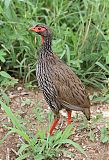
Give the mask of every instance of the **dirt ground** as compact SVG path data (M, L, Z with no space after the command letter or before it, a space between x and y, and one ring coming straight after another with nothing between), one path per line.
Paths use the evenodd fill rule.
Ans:
M65 145L67 149L75 154L75 158L71 158L71 157L67 155L62 155L64 156L58 159L61 160L109 160L109 141L103 144L100 140L101 132L101 128L107 124L109 124L109 105L105 103L95 103L97 104L92 104L91 109L91 122L89 123L85 121L84 120L84 116L82 113L78 112L72 112L72 116L74 120L73 122L76 127L75 132L70 138L71 139L76 142L80 144L85 150L87 155L87 157L85 157L78 151L73 147ZM47 126L48 120L47 116L50 111L49 107L48 106L45 101L41 92L36 92L25 89L21 86L17 86L17 87L9 91L9 96L11 100L10 105L12 111L16 114L14 115L19 116L25 120L24 122L26 127L28 126L29 129L34 133L36 132L38 127L40 127ZM0 160L15 160L18 154L17 152L21 141L22 141L21 137L15 134L10 134L7 138L0 146ZM0 109L0 141L4 137L8 130L4 127L7 125L9 126L11 124L10 120L5 113L3 109ZM65 111L61 111L61 118L60 123L62 128L65 128L66 113ZM35 112L39 112L39 109L37 109L37 105L40 105L40 111L43 111L44 115L40 115L40 121L42 117L43 123L39 123L38 118L35 113ZM102 117L99 121L94 123L94 118L95 120L97 115L98 117ZM86 125L90 125L89 129ZM78 114L78 118L76 118L77 116Z

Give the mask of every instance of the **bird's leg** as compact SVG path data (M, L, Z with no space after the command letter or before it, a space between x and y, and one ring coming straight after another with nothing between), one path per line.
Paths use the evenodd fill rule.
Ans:
M72 112L71 111L67 111L68 115L67 123L68 125L71 124L72 120L71 115Z
M50 135L54 134L53 133L53 129L54 130L59 120L59 117L57 115L54 119L52 124L50 128Z

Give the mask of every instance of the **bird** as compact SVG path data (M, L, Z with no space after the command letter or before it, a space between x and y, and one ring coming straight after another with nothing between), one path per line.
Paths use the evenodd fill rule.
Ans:
M41 47L39 51L39 55L38 62L36 68L36 76L38 83L39 86L43 93L44 97L54 114L54 119L52 123L49 131L50 135L53 135L54 130L57 125L60 118L60 110L65 109L67 112L68 117L67 118L67 123L69 126L72 122L72 118L71 116L72 110L76 111L80 111L83 112L87 119L88 120L90 120L90 102L89 97L86 91L85 87L81 81L71 68L60 59L57 55L53 53L52 46L52 33L51 29L47 26L42 24L38 24L34 26L29 30L41 35L42 41Z

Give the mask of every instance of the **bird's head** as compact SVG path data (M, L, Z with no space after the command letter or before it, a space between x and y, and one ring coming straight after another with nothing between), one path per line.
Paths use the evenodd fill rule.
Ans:
M42 36L42 43L44 43L44 39L47 37L51 37L51 31L48 27L44 25L39 24L35 26L31 28L30 27L30 31L36 32L37 33Z

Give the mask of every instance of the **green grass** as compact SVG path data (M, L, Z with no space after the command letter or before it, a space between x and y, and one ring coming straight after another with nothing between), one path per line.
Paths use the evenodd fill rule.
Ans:
M31 157L38 160L46 160L59 156L59 154L64 153L68 154L69 155L74 156L72 152L68 151L65 151L64 147L62 147L62 144L68 144L75 147L80 152L86 156L86 154L84 150L80 145L73 141L69 139L69 136L72 135L72 125L68 126L64 131L65 132L60 131L56 132L53 136L48 135L47 137L46 134L46 130L40 130L40 127L36 133L36 135L34 135L27 129L25 129L25 128L19 119L13 113L8 105L7 105L0 100L0 104L1 106L5 111L7 115L10 119L12 123L11 125L12 127L5 125L3 126L9 130L7 134L5 136L0 143L1 144L11 133L16 133L23 139L19 149L17 153L18 153L18 158L15 160L20 160L24 159L28 157ZM37 117L38 115L40 113L37 113Z
M75 71L81 78L86 84L90 84L99 88L103 88L103 85L106 85L106 79L109 74L108 69L109 71L108 63L109 65L109 33L108 29L109 19L109 12L108 14L109 6L109 2L106 0L95 0L75 1L61 0L63 1L55 0L52 3L50 0L44 1L38 0L34 1L30 0L26 1L2 0L4 1L0 1L0 32L2 36L0 36L0 44L1 42L0 52L5 59L5 63L2 59L2 65L1 63L2 70L8 71L11 75L12 74L18 78L22 78L24 81L30 81L30 79L35 80L35 68L37 61L38 56L37 49L40 45L40 39L37 34L31 33L28 30L30 27L38 23L43 23L51 27L53 31L53 46L54 52L70 66L74 68ZM34 40L35 36L36 36L36 44Z

